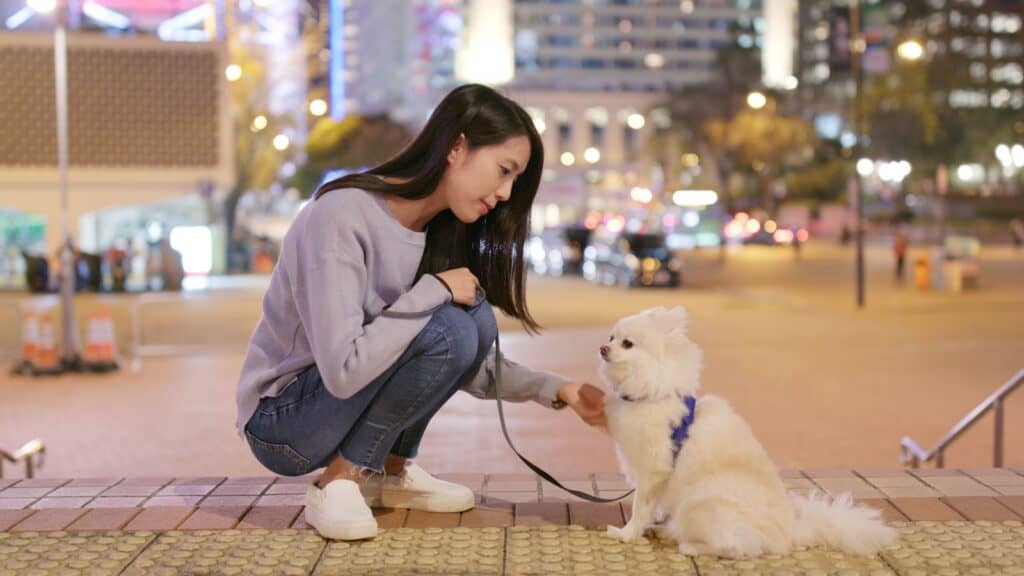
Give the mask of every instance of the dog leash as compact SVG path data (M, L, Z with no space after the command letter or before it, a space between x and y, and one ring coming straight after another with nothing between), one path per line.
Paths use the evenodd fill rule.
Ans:
M565 491L584 500L597 503L613 503L626 498L635 491L631 490L615 498L604 498L566 487L544 469L532 462L519 452L512 441L508 431L503 410L501 387L501 377L502 355L500 349L500 336L496 333L494 344L495 348L495 371L494 375L495 395L501 430L508 445L521 461L539 476L548 482ZM431 315L446 304L442 304L428 310L417 312L396 312L385 309L381 312L382 316L404 319L420 318ZM486 294L483 288L478 285L477 291L480 298L486 301Z

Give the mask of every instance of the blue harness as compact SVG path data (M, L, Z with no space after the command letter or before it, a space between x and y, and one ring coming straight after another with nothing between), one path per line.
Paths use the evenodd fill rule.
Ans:
M688 411L679 424L671 426L671 437L673 444L673 461L677 458L684 442L688 437L688 430L694 421L696 398L691 395L687 395L681 398ZM626 395L619 395L625 401L632 402L636 400Z

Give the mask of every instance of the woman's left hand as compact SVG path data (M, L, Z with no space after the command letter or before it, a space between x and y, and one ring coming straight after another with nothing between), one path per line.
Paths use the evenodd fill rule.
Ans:
M604 392L599 388L585 382L570 382L562 387L558 392L558 397L576 412L583 421L592 426L603 428L607 428L604 406Z

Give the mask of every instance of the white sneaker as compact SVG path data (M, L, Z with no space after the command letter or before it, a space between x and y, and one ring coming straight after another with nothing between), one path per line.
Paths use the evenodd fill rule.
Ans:
M475 504L475 494L467 487L435 478L416 464L409 461L402 473L396 476L376 477L366 480L362 487L362 493L368 506L381 506L391 508L404 508L435 512L461 512L473 508Z
M370 510L364 501L358 484L350 480L338 479L329 482L322 490L314 484L308 487L305 497L305 520L323 537L336 540L355 540L375 537L378 532L377 523Z

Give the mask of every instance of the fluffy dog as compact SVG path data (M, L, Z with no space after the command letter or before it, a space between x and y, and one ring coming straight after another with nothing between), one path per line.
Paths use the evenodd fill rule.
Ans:
M622 467L636 489L631 520L622 528L610 526L607 535L626 542L641 538L656 516L668 517L664 530L678 542L679 552L688 555L707 554L730 558L751 558L766 554L786 554L794 546L828 545L848 553L873 554L896 538L896 531L883 523L878 510L854 504L848 493L834 499L812 493L809 497L787 493L777 470L747 424L724 399L706 394L697 400L702 351L686 336L687 314L682 307L656 308L618 321L601 350L601 374L611 391L606 401L607 421Z

